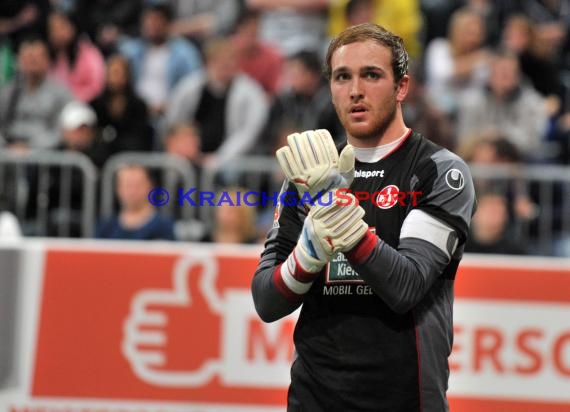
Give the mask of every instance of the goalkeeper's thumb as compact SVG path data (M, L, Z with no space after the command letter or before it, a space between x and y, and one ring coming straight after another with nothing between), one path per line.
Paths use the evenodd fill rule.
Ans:
M347 144L341 152L339 156L338 163L338 170L342 177L347 188L350 186L354 178L355 164L355 156L353 146Z

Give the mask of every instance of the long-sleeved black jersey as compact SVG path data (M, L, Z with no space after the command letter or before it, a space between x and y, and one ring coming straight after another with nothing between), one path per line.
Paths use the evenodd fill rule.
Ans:
M448 363L453 337L452 322L453 284L475 205L474 188L468 167L460 158L416 133L410 133L399 147L375 164L356 161L355 179L349 189L362 200L367 192L370 198L359 202L366 212L365 219L375 236L368 235L351 252L335 255L305 294L295 294L284 285L280 268L297 243L307 209L301 205L279 207L273 229L269 233L252 285L253 298L260 317L266 321L278 320L302 305L294 336L297 356L292 366L288 401L288 411L309 411L440 412L448 410L446 395L449 372ZM289 185L288 190L295 191L294 185Z

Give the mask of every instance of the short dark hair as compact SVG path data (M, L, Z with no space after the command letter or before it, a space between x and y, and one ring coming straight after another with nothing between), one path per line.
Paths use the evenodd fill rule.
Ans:
M510 162L521 162L522 158L521 154L518 148L507 138L503 136L499 136L491 142L495 149L498 157L502 160Z
M324 70L325 76L330 80L332 72L331 64L332 56L336 50L345 45L368 40L372 40L390 49L392 53L392 67L395 80L397 82L403 78L408 72L409 56L404 46L402 38L380 26L374 23L362 23L348 28L343 31L330 42L327 52Z
M243 25L248 23L253 20L258 20L260 17L260 11L252 8L249 8L245 7L247 8L242 9L238 15L238 16L234 25L234 31L239 27Z
M157 186L159 181L156 169L152 169L144 165L137 163L124 163L117 168L115 174L115 178L119 172L128 169L136 169L141 170L152 186Z
M303 50L296 53L286 58L289 61L296 61L301 63L305 69L311 72L321 74L322 68L322 61L318 54L315 52L307 50Z
M158 1L156 2L151 2L145 6L144 11L146 13L150 12L154 12L158 13L163 16L163 18L169 22L173 20L174 16L172 9L168 3Z
M358 8L359 7L363 5L368 5L373 2L371 1L373 0L349 0L346 6L345 13L345 17L350 17Z

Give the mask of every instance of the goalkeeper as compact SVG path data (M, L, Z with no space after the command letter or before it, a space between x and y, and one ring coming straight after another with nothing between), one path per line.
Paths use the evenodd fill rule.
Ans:
M302 306L294 335L296 354L291 370L291 383L288 394L288 411L442 412L449 409L446 395L449 372L448 361L452 345L453 283L475 207L473 183L467 166L460 158L406 127L402 114L402 104L409 88L408 57L400 38L376 25L367 23L346 29L329 46L325 66L336 111L347 133L347 144L338 151L326 130L308 131L288 136L288 145L278 150L277 159L287 178L283 190L296 191L299 197L333 196L333 202L278 207L273 228L269 233L252 284L253 297L257 312L264 321L270 322L282 318ZM357 202L347 191L339 197L339 188L375 195Z

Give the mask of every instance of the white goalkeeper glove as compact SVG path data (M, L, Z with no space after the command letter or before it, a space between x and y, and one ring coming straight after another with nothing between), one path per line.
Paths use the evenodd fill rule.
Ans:
M344 194L342 202L333 192L331 204L316 204L310 210L305 220L301 234L296 247L293 253L298 263L304 271L313 273L318 272L328 263L332 255L339 251L349 251L364 237L368 230L368 226L363 219L365 213L351 193ZM351 203L347 202L346 197L351 197Z
M343 149L339 155L331 135L326 129L290 134L287 138L288 145L277 150L276 156L281 168L289 181L294 183L301 198L305 192L309 192L312 201L328 191L338 188L348 188L354 179L354 152L352 146L348 145Z

